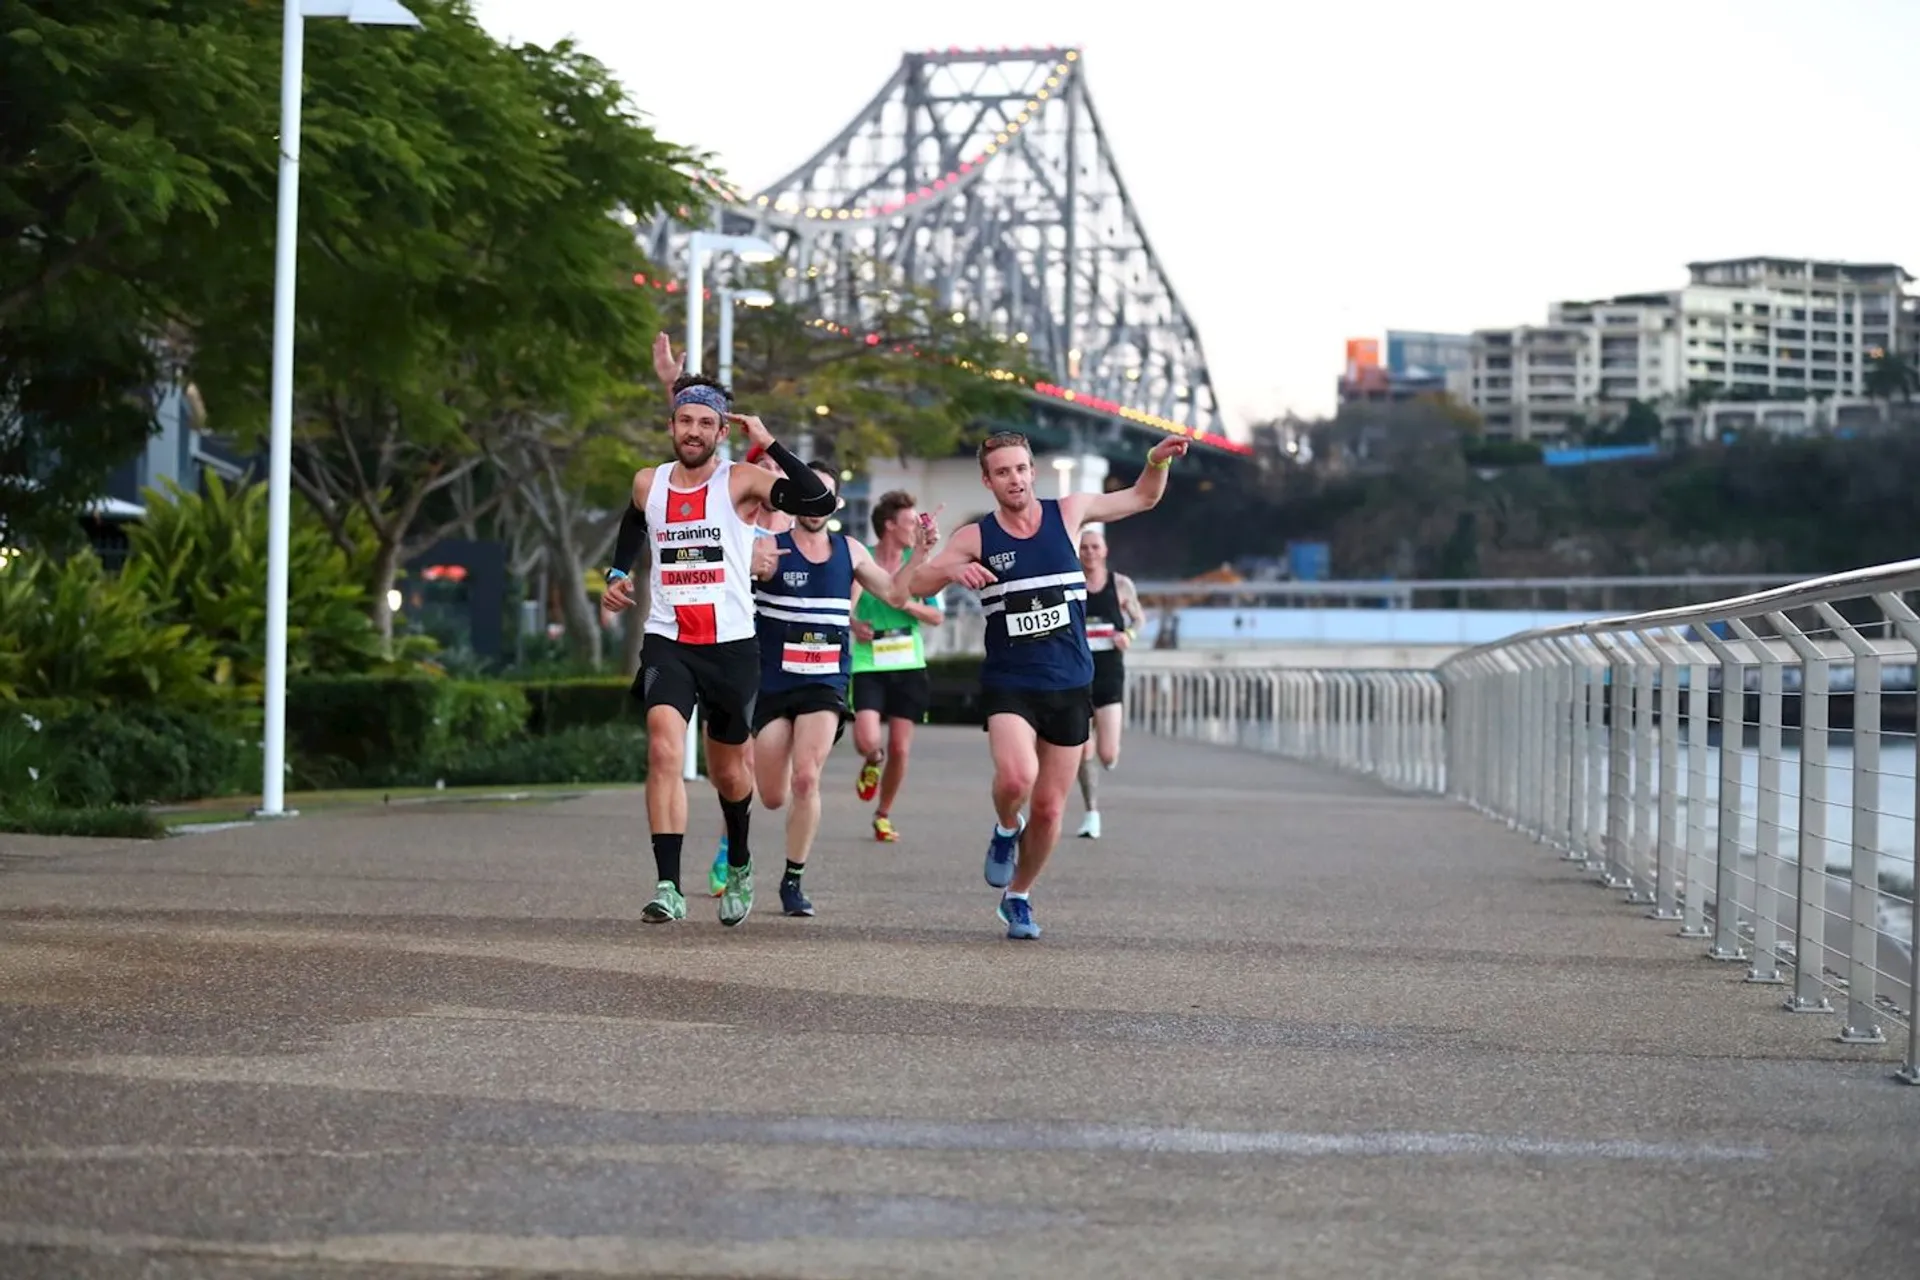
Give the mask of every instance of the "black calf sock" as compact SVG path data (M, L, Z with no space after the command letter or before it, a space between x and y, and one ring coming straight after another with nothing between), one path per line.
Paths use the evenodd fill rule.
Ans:
M805 864L788 860L785 865L785 878L797 881L801 878L805 868Z
M657 871L657 879L671 882L676 889L680 889L680 872L684 833L660 834L652 834L652 845Z
M720 803L727 831L728 845L728 865L734 867L744 867L750 864L750 852L748 843L750 811L752 796L751 790L747 795L735 800L720 799Z

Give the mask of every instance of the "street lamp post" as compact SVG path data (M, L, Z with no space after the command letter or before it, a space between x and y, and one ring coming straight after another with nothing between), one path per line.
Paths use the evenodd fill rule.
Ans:
M707 251L731 251L748 264L774 261L779 253L773 244L759 237L696 231L690 234L687 302L686 372L699 373L704 341L704 259ZM730 385L732 367L733 304L736 300L750 306L771 306L773 297L761 290L735 291L724 288L720 289L719 381ZM683 758L683 779L698 778L698 707L689 716ZM724 439L721 446L723 458L728 455Z
M269 490L269 528L262 793L259 817L284 815L288 562L289 550L293 339L301 108L305 20L309 18L343 18L356 25L421 27L420 19L396 0L284 0L280 143L278 179L270 425Z

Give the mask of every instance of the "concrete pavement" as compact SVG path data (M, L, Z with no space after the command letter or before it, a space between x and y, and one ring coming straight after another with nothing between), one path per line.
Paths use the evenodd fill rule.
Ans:
M1778 1013L1779 988L1755 987L1523 840L1463 809L1251 754L1134 739L1104 789L1107 839L1067 842L1035 898L1041 943L1006 943L979 871L987 820L982 733L924 730L893 847L870 842L844 744L830 766L823 833L808 880L818 919L777 915L778 820L756 811L760 904L745 926L724 931L703 896L684 926L639 925L652 874L637 791L542 803L395 806L141 844L0 838L0 1274L9 1277L456 1275L888 1276L1742 1277L1786 1273L1911 1279L1920 1242L1920 1092L1890 1082L1897 1052L1835 1044L1836 1020ZM695 791L689 869L702 870L719 823L710 792Z

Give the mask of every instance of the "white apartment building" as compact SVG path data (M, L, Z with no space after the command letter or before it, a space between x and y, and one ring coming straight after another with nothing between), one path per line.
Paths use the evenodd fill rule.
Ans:
M1690 282L1678 290L1551 305L1545 326L1475 331L1470 399L1493 435L1524 439L1563 435L1576 417L1589 422L1617 413L1633 398L1675 411L1695 393L1730 399L1800 399L1861 396L1866 368L1880 350L1910 351L1920 344L1920 316L1903 290L1914 278L1898 265L1776 258L1746 258L1689 264Z

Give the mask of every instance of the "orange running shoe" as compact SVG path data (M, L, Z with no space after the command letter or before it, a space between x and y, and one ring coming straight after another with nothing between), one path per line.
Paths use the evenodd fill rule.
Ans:
M875 796L881 777L880 764L870 761L864 763L857 778L856 787L857 797L864 802L871 801Z
M876 816L873 820L873 830L876 841L889 843L898 841L898 834L887 816Z

